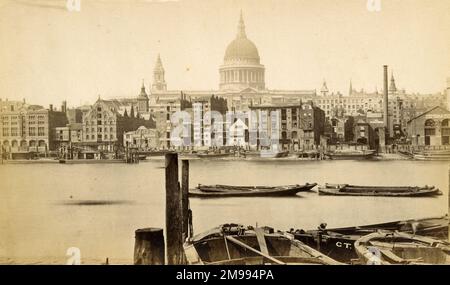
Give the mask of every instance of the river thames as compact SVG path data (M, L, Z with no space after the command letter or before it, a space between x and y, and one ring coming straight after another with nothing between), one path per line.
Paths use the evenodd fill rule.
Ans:
M67 259L66 252L69 247L78 247L81 252L81 263L86 264L101 264L108 258L110 264L133 264L134 230L145 227L164 227L165 217L164 159L157 159L134 165L119 164L73 165L47 164L0 164L0 264L65 264ZM232 222L248 225L267 225L283 231L292 228L314 229L324 221L330 227L351 226L413 218L419 218L445 215L448 209L449 162L386 161L282 161L192 160L190 164L190 179L191 187L201 184L269 185L303 184L307 182L328 183L343 183L369 185L433 185L441 189L444 195L426 198L350 197L319 196L317 192L301 193L296 197L282 198L253 198L191 199L193 215L194 232L199 233L221 224Z

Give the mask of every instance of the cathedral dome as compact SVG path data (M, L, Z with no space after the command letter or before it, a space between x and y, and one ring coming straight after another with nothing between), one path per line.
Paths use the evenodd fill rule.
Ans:
M250 88L261 90L265 89L265 70L264 65L260 64L260 57L257 48L253 42L246 37L245 27L242 12L241 13L238 26L238 32L235 39L230 43L226 49L224 59L224 64L219 67L220 81L219 86L220 90L238 90L238 91Z
M228 46L226 50L224 59L225 61L240 60L246 60L255 61L259 64L260 59L258 51L254 43L246 38L237 38L231 42Z
M224 60L225 62L232 61L248 61L259 64L260 60L259 54L257 48L253 42L247 38L245 30L245 25L243 20L242 13L241 15L238 27L238 32L236 37L228 46L225 53Z

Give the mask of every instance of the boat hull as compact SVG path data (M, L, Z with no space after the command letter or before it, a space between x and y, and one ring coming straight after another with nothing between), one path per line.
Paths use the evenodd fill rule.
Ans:
M318 184L314 183L313 184L282 186L270 188L246 188L248 189L241 188L230 189L220 188L206 187L202 188L192 189L188 192L190 197L211 198L234 197L271 197L294 196L300 192L308 191L315 187Z
M202 158L219 158L228 157L232 155L232 153L222 153L218 154L196 154L197 157Z
M245 228L237 224L226 224L218 227L190 239L184 245L185 256L189 265L255 265L278 264L294 264L298 265L302 264L319 265L337 265L342 264L324 255L299 241L294 239L292 235L276 232L270 228L257 228L249 227Z
M355 250L360 260L360 264L376 264L389 265L393 264L410 265L450 264L450 243L426 237L397 232L384 232L380 231L366 235L358 239L354 244Z
M398 231L418 235L431 237L444 240L448 238L449 228L449 220L448 216L391 222L353 227L339 228L335 228L323 230L297 231L293 232L295 238L308 245L318 250L332 258L340 262L349 263L353 260L359 258L354 248L354 243L363 236L380 230L393 231Z
M356 154L334 153L327 153L326 156L330 158L332 160L367 160L372 159L375 155L375 153L360 154Z
M64 164L109 164L122 163L126 163L126 160L124 159L76 159L74 160L59 160L59 163Z
M359 191L342 191L342 189L319 188L319 195L345 196L373 196L396 197L418 197L429 196L440 195L443 193L438 189L430 189L410 191L382 191L375 189Z

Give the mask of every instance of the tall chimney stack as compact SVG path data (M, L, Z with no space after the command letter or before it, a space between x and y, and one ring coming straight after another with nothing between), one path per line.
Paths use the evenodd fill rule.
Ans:
M50 104L49 106L49 110L52 111L53 111L53 104Z
M387 142L390 136L389 116L388 101L388 66L384 64L384 75L383 100L383 118L385 130L385 136L386 142Z

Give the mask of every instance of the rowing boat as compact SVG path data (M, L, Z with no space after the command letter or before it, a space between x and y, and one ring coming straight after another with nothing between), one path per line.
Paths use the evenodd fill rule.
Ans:
M309 191L317 185L317 183L308 183L304 185L296 185L276 186L272 187L262 186L238 186L216 185L200 185L195 189L189 189L189 197L213 198L228 197L270 197L291 196L295 196L299 192Z
M413 235L407 233L379 231L362 237L355 242L354 246L361 263L366 264L378 264L387 265L396 264L411 265L450 264L450 243L432 238Z
M271 228L267 227L261 228L245 227L237 224L225 224L189 239L184 245L185 256L189 265L263 265L268 264L285 265L289 265L293 264L298 265L304 264L319 265L339 265L340 263L315 250L299 241L295 240L292 235L275 231Z
M445 215L446 216L429 218L404 220L384 223L350 227L338 228L328 228L322 227L316 230L290 230L295 238L336 260L342 262L349 263L358 257L354 249L354 243L360 238L370 233L376 232L380 230L389 231L398 231L416 235L425 236L445 240L448 238L449 226L449 216Z

